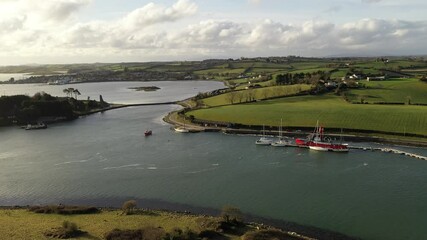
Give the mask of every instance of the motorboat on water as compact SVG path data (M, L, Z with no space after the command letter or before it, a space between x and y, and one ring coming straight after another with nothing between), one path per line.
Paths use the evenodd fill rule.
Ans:
M349 144L346 144L342 143L342 138L340 143L334 143L329 137L325 137L324 132L324 128L320 126L317 124L315 129L313 133L309 135L306 139L296 139L296 145L303 147L307 147L313 150L320 151L344 152L349 152L348 145Z
M144 133L145 136L151 136L152 134L152 130L146 130Z

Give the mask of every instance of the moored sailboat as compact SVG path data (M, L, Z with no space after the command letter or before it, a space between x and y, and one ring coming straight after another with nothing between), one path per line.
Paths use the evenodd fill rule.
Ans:
M276 147L282 147L289 146L293 143L290 142L292 141L287 138L282 136L282 118L281 120L281 124L279 130L279 137L278 141L276 141L270 144L273 146Z
M262 133L263 131L262 137L255 142L255 144L260 145L271 145L273 143L273 139L270 138L265 136L265 127L263 124L263 129Z

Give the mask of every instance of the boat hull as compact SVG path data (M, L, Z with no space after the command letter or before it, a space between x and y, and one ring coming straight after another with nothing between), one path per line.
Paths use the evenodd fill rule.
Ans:
M189 130L185 128L179 127L173 129L176 130L174 131L181 133L189 133Z
M347 152L349 151L347 145L341 144L335 144L319 142L308 142L307 144L310 149L318 151L322 151L341 152Z
M277 147L284 147L291 146L291 143L286 141L279 141L271 143L272 146Z
M254 143L257 145L270 145L273 143L270 141L262 141L258 140Z

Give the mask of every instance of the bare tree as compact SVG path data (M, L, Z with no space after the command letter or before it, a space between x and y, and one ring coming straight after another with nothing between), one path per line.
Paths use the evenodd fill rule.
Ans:
M240 209L236 207L232 206L224 206L221 213L221 217L225 220L224 221L228 223L233 222L242 222L243 220L243 215Z
M255 100L255 95L256 95L254 90L249 90L247 91L246 92L246 100L250 102L251 101Z
M122 208L123 214L128 215L132 214L136 208L137 206L137 202L134 200L129 200L125 202L124 202L122 206Z
M267 98L271 97L271 93L272 93L271 89L267 88L261 90L262 92L263 99L267 99Z
M72 93L75 95L75 99L77 100L77 96L80 95L81 95L81 94L78 89L73 89Z
M238 99L239 103L242 103L244 96L244 95L243 91L237 91L236 94L236 98Z
M228 93L227 92L226 99L229 103L230 101L230 104L234 104L234 100L235 101L237 96L236 91L232 91Z

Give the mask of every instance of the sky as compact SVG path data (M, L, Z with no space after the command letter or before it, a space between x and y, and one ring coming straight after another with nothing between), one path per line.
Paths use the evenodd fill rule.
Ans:
M227 58L279 56L296 55L310 57L351 56L427 55L427 1L423 0L249 0L48 0L0 0L0 65L110 62L182 61L216 58Z

